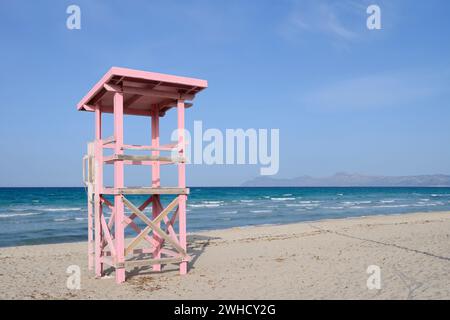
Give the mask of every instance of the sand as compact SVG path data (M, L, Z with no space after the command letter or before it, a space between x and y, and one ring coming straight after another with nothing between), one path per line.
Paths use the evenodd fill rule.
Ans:
M25 246L0 249L0 299L206 299L450 299L450 212L439 212L331 220L275 226L262 226L230 229L198 233L189 236L190 252L194 257L188 275L180 277L174 266L167 266L162 273L154 273L148 269L136 274L136 270L129 270L127 283L120 285L115 284L112 274L98 280L87 270L86 243L77 243ZM66 285L67 277L66 270L69 265L79 265L81 269L81 289L69 290ZM366 272L369 265L380 266L381 289L368 289L367 280L370 275Z

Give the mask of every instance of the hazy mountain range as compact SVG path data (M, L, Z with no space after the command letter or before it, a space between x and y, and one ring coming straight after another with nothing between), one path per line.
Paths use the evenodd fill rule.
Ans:
M341 172L327 177L318 177L304 176L288 179L275 178L264 176L258 177L243 183L242 186L255 187L266 187L270 186L279 187L350 187L376 187L380 186L393 187L450 187L450 175L437 174L429 175L405 176L374 176Z

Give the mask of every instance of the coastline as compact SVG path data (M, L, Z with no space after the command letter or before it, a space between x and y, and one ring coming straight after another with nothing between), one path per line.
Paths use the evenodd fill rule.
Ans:
M153 273L149 270L141 270L137 276L133 270L129 270L127 283L117 286L112 277L107 275L104 279L94 279L93 274L87 270L87 246L85 242L62 243L0 248L0 299L82 299L86 298L109 299L321 299L450 299L450 278L447 271L450 266L450 212L428 212L424 213L381 215L321 220L288 224L237 227L199 232L189 234L189 250L193 257L188 275L181 277L174 266L167 266L162 273ZM67 277L66 270L69 265L79 265L81 269L81 290L69 290L66 286ZM366 272L368 265L379 265L381 272L381 289L367 289L366 282L370 275Z

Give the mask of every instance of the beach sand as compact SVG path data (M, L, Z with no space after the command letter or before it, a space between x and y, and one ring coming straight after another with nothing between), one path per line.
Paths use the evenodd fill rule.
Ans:
M162 273L153 273L149 270L142 270L137 276L135 270L129 270L126 284L116 285L112 275L97 280L87 269L86 243L77 243L25 246L0 249L0 299L7 299L228 299L450 299L450 212L439 212L331 220L275 226L261 226L212 231L193 234L189 236L190 253L194 256L188 275L180 277L175 266L167 266ZM66 270L69 265L79 265L81 269L81 290L69 290L66 286L67 277ZM381 289L368 289L366 282L370 275L366 272L369 265L378 265L381 271Z

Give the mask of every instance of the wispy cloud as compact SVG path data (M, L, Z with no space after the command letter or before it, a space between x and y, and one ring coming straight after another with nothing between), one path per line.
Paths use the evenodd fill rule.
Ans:
M338 0L293 0L291 8L285 19L281 24L281 32L284 37L290 40L300 40L309 36L325 39L336 45L344 44L362 40L366 37L368 31L366 27L367 11L367 7L371 4L377 4L384 8L389 8L389 12L395 11L391 2L383 0Z
M432 97L440 94L449 93L449 89L447 85L450 80L450 72L441 70L437 71L429 70L415 70L411 71L389 72L369 75L352 78L329 84L319 88L304 95L300 102L304 106L310 109L321 110L361 110L391 107L400 107Z
M365 12L361 7L354 5L353 1L347 0L340 1L314 0L316 1L308 0L306 1L294 2L292 10L282 27L284 35L289 37L296 36L300 36L307 33L312 33L316 35L321 35L330 37L334 39L339 39L348 41L358 38L358 34L354 25L355 15L362 16Z

